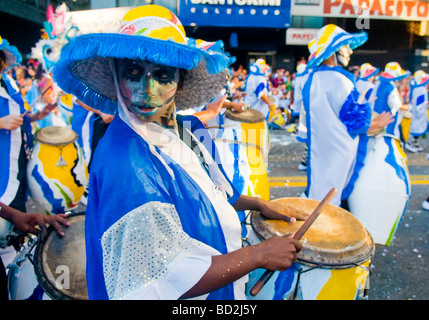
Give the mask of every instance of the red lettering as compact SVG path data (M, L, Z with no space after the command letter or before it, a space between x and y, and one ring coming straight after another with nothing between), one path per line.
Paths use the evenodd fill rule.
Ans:
M324 3L324 13L326 14L330 14L331 12L331 7L338 6L340 6L342 1L340 0L325 0Z
M393 6L394 2L393 0L388 0L386 1L385 10L385 14L388 16L392 16L393 14L393 10L390 8Z
M340 12L341 14L345 14L347 10L350 14L353 15L355 14L353 6L350 1L351 0L345 0Z
M380 0L374 0L373 4L370 11L372 16L375 12L378 12L379 15L383 15L383 13L381 5L379 1Z
M359 7L362 9L369 9L370 7L370 1L368 0L359 0Z
M417 16L421 18L423 18L427 17L428 13L428 3L420 1L418 3L417 12Z
M404 3L407 9L407 16L410 16L412 12L412 8L414 7L416 3L413 1L404 1Z
M401 16L403 7L402 1L398 1L397 4L396 10L397 16Z

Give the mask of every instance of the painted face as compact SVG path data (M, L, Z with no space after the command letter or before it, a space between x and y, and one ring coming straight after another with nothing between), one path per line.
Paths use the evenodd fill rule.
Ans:
M179 69L163 65L154 64L146 61L130 60L118 60L118 76L119 88L126 106L139 120L146 122L150 122L158 120L169 108L173 102L178 87L179 75Z
M346 46L342 46L336 53L338 61L343 67L349 66L347 65L349 64L351 55L353 52L350 47L349 45L344 45Z

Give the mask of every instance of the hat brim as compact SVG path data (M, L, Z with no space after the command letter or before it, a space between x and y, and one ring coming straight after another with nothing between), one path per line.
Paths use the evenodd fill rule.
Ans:
M328 43L326 47L321 54L317 56L317 55L310 59L307 64L307 68L310 69L314 68L320 65L323 61L327 59L331 56L343 46L348 44L352 50L362 45L368 40L368 36L366 32L352 34L344 32L336 35L332 41Z
M380 71L379 68L375 68L372 72L367 75L363 77L359 77L359 79L364 80L366 80L374 76Z
M380 74L379 79L381 81L389 82L392 81L398 81L404 79L409 76L409 73L405 72L405 73L399 76L395 77L394 77L390 74L386 72L382 72L384 73Z
M426 77L424 81L420 83L416 83L415 79L412 79L410 83L411 88L412 87L416 87L425 86L429 83L429 76L427 79Z
M110 58L123 59L144 60L159 64L187 70L182 89L176 95L176 105L178 109L185 109L200 106L208 102L222 90L227 81L225 69L228 67L229 57L219 52L209 54L201 49L171 41L160 40L138 35L127 35L112 33L98 33L83 35L75 38L63 48L60 58L53 70L54 79L65 92L73 94L80 100L103 113L116 114L117 110L117 99L113 76L110 64Z

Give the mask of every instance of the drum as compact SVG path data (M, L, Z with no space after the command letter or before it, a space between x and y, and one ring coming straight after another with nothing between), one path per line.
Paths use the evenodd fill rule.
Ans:
M36 248L34 262L35 260L35 272L39 283L47 294L54 300L87 300L88 296L86 282L86 261L85 238L85 213L76 213L68 216L70 227L63 228L64 232L64 237L59 236L55 230L51 228L45 241L40 242Z
M17 257L15 262L8 267L10 269L8 274L9 292L11 300L33 299L38 300L88 300L86 281L86 259L84 225L85 225L85 212L79 212L68 215L67 219L70 223L70 227L64 227L64 237L59 236L51 226L48 230L47 238L43 241L33 238L25 244Z
M269 100L270 104L268 117L268 121L270 121L273 117L275 113L275 109L278 105L277 106L276 100L273 96L269 95L267 95L267 99Z
M400 124L401 139L404 143L408 141L410 134L411 124L413 116L410 110L401 110L398 112L401 112L402 116Z
M354 216L344 209L329 204L323 210L301 240L304 248L297 254L297 260L287 271L292 269L294 277L289 281L287 295L283 298L303 300L356 300L365 299L369 282L369 265L374 254L375 248L372 238L365 228ZM250 216L252 229L261 240L277 235L283 236L297 231L304 221L298 221L292 224L279 220L266 220L258 211L252 211ZM310 213L317 207L320 201L302 198L281 198L273 201L300 209ZM271 279L255 298L265 291L266 298L271 298L269 292L280 273L276 271ZM259 278L252 277L249 283L249 289Z
M396 137L386 135L382 136L368 138L367 154L364 161L364 165L360 171L352 192L348 199L349 210L366 228L372 236L376 244L389 246L400 223L410 198L411 188L409 173L407 165L407 157L401 147L400 142Z
M228 177L241 194L252 196L258 196L265 200L269 200L269 188L268 175L265 158L264 148L267 144L267 135L268 131L265 120L262 113L254 109L248 109L241 113L237 113L227 110L222 118L224 123L216 128L209 128L210 133L214 140L222 160L222 164Z
M83 195L88 181L88 170L81 150L77 143L77 134L72 130L68 128L59 126L50 126L41 129L35 133L36 141L32 156L27 165L27 175L29 194L33 200L42 206L46 212L56 214L76 210Z

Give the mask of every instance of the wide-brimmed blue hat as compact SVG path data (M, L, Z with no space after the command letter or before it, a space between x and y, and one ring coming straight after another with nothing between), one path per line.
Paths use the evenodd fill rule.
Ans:
M60 59L56 64L53 71L54 79L62 90L73 94L82 101L92 107L108 114L117 114L117 97L111 65L111 59L121 59L144 60L159 64L187 70L183 83L183 87L177 91L175 99L177 109L185 109L203 105L216 96L226 83L229 57L220 51L210 52L188 44L184 28L178 19L170 10L158 5L148 5L132 9L123 17L118 33L97 33L82 35L75 38L63 48Z
M8 41L0 36L0 50L4 51L5 57L5 61L7 68L10 68L22 62L22 57L17 48L9 43Z
M333 24L328 24L320 29L317 34L315 39L310 42L308 46L310 53L307 65L307 69L313 69L318 66L336 52L344 45L349 45L352 50L358 47L367 41L368 37L367 33L363 32L352 34Z

